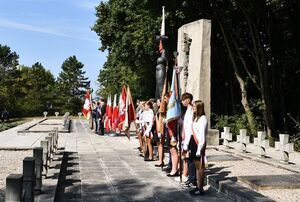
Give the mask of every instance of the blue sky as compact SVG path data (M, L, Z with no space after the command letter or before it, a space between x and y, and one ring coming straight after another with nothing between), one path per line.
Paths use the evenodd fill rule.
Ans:
M56 78L61 70L61 63L70 56L76 55L77 59L84 64L84 70L91 81L91 87L97 90L96 82L99 71L106 59L107 53L98 50L101 44L99 39L95 32L90 29L96 20L95 11L95 6L99 4L100 0L0 0L0 44L4 45L8 45L11 49L19 54L19 62L29 67L36 62L41 62L44 67L50 70Z

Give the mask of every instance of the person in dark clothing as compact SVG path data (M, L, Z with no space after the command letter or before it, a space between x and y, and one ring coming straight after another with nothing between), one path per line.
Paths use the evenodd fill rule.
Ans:
M94 102L95 107L92 112L92 116L94 120L95 124L95 133L97 134L99 133L98 129L99 131L99 119L100 117L99 110L98 110L100 106L100 104L98 101L96 105L96 102Z
M106 109L106 105L103 98L101 98L100 101L100 112L99 123L100 135L104 135L104 124Z

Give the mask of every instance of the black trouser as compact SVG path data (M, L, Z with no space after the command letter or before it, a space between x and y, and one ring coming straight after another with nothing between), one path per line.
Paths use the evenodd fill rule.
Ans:
M100 120L99 118L99 125L100 131L100 135L104 135L104 123L101 118Z
M98 133L98 119L96 118L92 118L94 119L95 127L95 133Z

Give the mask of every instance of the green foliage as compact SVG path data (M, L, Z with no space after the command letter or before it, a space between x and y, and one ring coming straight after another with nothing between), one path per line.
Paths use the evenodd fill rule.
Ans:
M219 115L213 114L212 117L213 120L211 121L215 123L215 125L211 128L215 128L219 130L219 131L223 131L223 127L230 127L230 130L234 137L236 137L236 135L239 135L239 130L242 129L247 129L247 133L249 134L249 125L247 121L247 118L245 114L239 115Z
M34 116L41 116L43 111L47 111L53 115L55 111L59 111L62 114L68 110L74 114L81 110L82 105L81 101L90 83L84 76L85 72L82 71L83 65L82 63L78 62L75 56L69 58L62 64L62 71L57 83L51 72L47 70L38 62L29 67L22 65L18 66L18 55L14 52L11 51L9 47L0 45L0 71L1 75L0 86L0 113L4 108L9 112L11 117Z
M153 97L155 90L155 76L156 56L154 56L155 46L155 33L157 33L160 23L159 16L153 15L148 8L148 1L144 0L140 1L134 0L119 0L115 1L101 2L99 6L96 9L97 20L92 29L97 33L100 38L102 46L101 45L100 51L108 50L109 54L106 62L100 72L98 80L100 84L101 92L104 97L109 93L119 93L122 85L126 84L130 86L133 96Z
M8 122L0 122L0 132L6 130L7 130L11 128L15 127L29 121L29 119L26 119L22 118L20 119L15 119L11 120Z
M58 86L59 94L58 98L59 102L58 103L60 107L59 110L64 113L68 111L72 114L76 114L81 111L82 105L82 101L85 94L86 90L90 88L90 82L87 77L84 77L85 72L82 69L84 65L77 60L76 56L71 56L63 62L62 66L62 70L59 75L58 80Z
M15 105L18 106L18 114L30 116L38 114L42 114L43 111L49 111L49 106L53 102L54 96L53 91L53 87L55 84L55 80L51 72L47 70L43 67L41 63L36 63L30 68L24 66L20 68L20 82L21 82L19 94L22 98L21 100L16 102ZM23 113L26 112L26 114Z
M14 101L14 97L10 96L15 90L15 81L17 81L18 71L17 69L18 61L19 56L15 53L17 52L12 52L8 46L0 44L0 73L1 77L0 82L0 110L3 110L3 108L11 106L13 101Z
M300 139L299 138L297 139L293 139L292 138L291 143L294 143L294 150L298 152L300 152Z
M167 48L171 51L176 50L177 44L177 31L183 24L202 19L212 19L211 45L212 61L212 97L211 104L213 112L217 114L232 114L237 104L241 105L241 90L235 76L237 72L245 82L249 100L259 100L253 104L254 116L259 118L258 129L263 129L267 126L269 134L276 136L277 131L284 131L290 134L294 132L286 114L291 113L299 122L300 118L299 110L300 96L299 84L300 80L299 73L299 52L300 45L298 23L300 16L300 4L297 0L285 1L281 0L275 1L266 1L256 0L252 1L212 0L170 0L166 1L132 0L111 0L100 3L96 10L97 20L93 28L98 35L102 43L100 50L109 50L108 60L100 72L98 81L104 94L110 91L115 92L127 79L121 79L121 68L130 69L136 76L136 80L132 87L138 86L133 93L142 97L153 96L155 87L155 61L158 56L153 53L157 49L154 38L159 32L161 20L161 6L166 5L166 34L169 38L169 43ZM229 49L233 54L233 58L229 59ZM224 37L228 37L229 44L225 43ZM232 68L234 61L236 68ZM244 113L239 110L238 114ZM235 117L234 122L239 118ZM128 78L132 75L128 73Z

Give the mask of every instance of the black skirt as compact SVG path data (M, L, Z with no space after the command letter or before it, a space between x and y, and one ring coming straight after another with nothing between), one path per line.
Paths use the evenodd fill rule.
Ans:
M196 154L198 146L195 141L193 135L192 135L190 139L189 146L190 154L190 158L194 160L200 160L200 157L197 157Z

